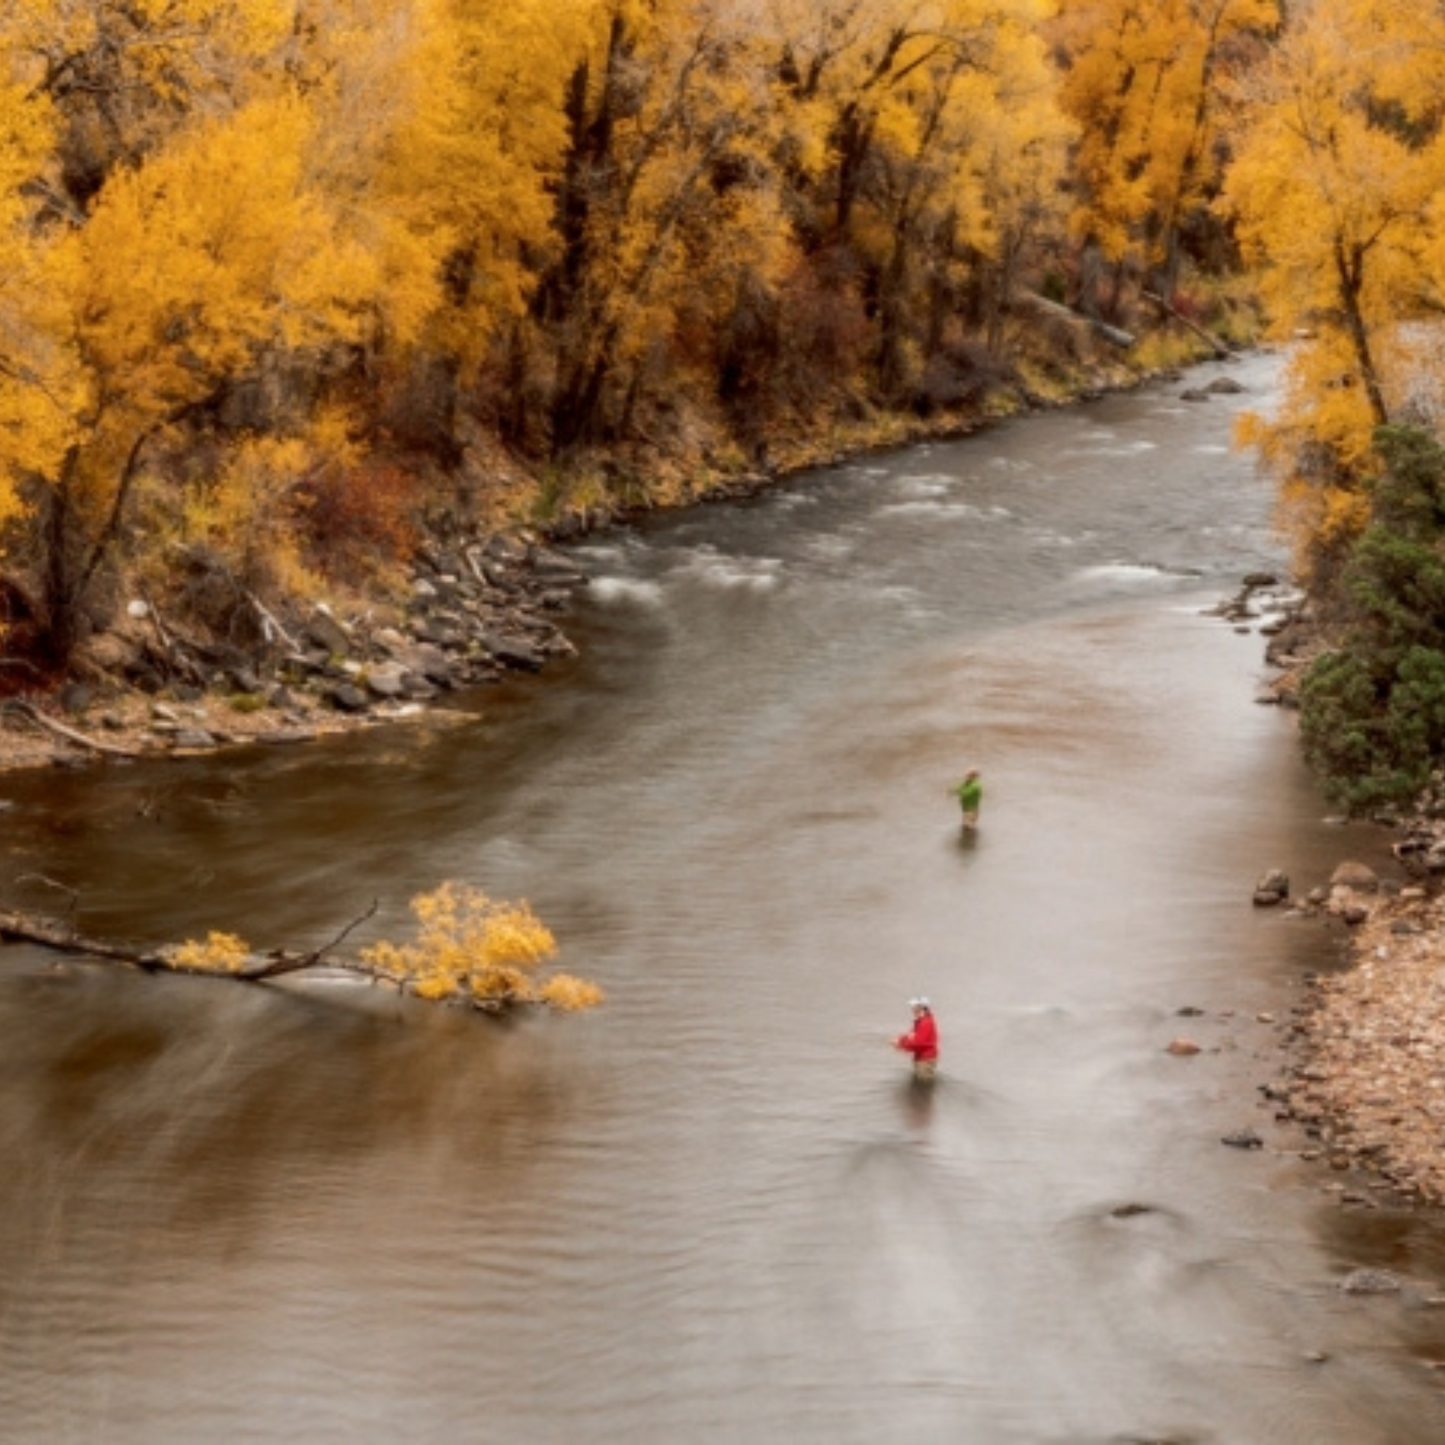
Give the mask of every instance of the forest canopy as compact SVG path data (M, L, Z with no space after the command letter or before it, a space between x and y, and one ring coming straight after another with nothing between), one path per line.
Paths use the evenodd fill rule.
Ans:
M1092 318L1125 323L1148 287L1197 312L1209 287L1201 264L1228 263L1229 231L1212 213L1222 132L1213 81L1252 60L1274 17L1260 1L1170 9L1172 36L1139 54L1142 20L1116 0L1050 6L1042 0L577 0L25 0L0 14L0 505L5 603L43 658L62 666L119 602L118 578L140 574L157 590L199 553L249 595L271 598L382 578L430 515L464 503L497 524L686 496L701 482L834 432L877 436L917 418L959 412L1012 385L1021 395L1082 368L1084 327L1053 336L1022 303L1039 292Z
M0 600L9 687L68 670L135 590L172 600L198 568L235 606L213 605L206 624L237 634L296 598L385 589L427 531L463 514L494 530L687 500L723 479L1087 389L1113 366L1145 370L1257 336L1260 325L1290 349L1285 404L1246 432L1277 477L1302 576L1334 587L1370 526L1386 427L1439 431L1445 12L1377 0L723 0L20 0L0 12Z

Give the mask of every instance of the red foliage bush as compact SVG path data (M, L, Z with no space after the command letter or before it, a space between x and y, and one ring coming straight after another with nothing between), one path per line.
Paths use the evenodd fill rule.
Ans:
M309 549L317 566L327 574L349 569L359 562L385 563L406 560L414 550L419 537L417 509L425 491L420 476L394 464L376 462L349 471L327 470L307 481L300 494L305 513Z

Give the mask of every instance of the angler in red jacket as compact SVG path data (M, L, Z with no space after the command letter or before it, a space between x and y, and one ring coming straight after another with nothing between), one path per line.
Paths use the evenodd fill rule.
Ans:
M910 1032L900 1035L895 1041L895 1047L912 1054L914 1078L921 1081L930 1081L936 1076L938 1052L938 1030L928 999L921 997L912 999L910 1005L913 1012L913 1027Z

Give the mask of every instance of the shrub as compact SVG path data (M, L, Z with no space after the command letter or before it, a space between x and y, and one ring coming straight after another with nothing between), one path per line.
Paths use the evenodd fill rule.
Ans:
M248 945L236 935L211 930L204 942L188 939L175 949L173 957L174 966L208 972L235 973L243 967L249 955Z
M1370 499L1372 523L1350 550L1336 585L1347 603L1349 620L1340 646L1315 660L1301 684L1301 736L1306 758L1320 776L1326 795L1352 812L1415 802L1445 751L1445 525L1445 453L1430 437L1400 429L1382 429L1376 440L1388 466Z
M590 1007L602 998L600 989L562 974L539 987L532 978L536 970L556 953L555 938L525 903L496 902L478 890L445 883L435 890L412 899L412 909L421 926L416 943L399 946L384 941L363 952L363 960L398 980L417 995L431 1000L453 998L477 1003L546 1002L570 1009Z

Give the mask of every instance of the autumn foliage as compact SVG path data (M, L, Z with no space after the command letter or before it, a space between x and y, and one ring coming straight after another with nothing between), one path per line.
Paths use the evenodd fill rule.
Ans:
M526 903L498 902L477 890L448 883L411 901L420 928L415 942L407 944L379 943L362 953L364 961L405 986L411 992L424 999L456 999L472 1003L544 1002L568 1011L591 1007L602 1000L601 990L583 980L561 973L539 981L536 973L556 952L556 941Z
M0 565L28 602L52 657L63 661L135 567L163 570L173 544L204 544L253 596L274 595L395 562L429 511L480 496L497 523L590 504L591 453L629 452L628 470L677 497L701 458L752 458L778 442L974 401L1022 345L1013 302L1068 260L1075 117L1060 77L1085 65L1088 25L1060 44L1047 0L781 0L766 6L675 0L30 0L0 11ZM1151 188L1176 222L1204 193L1205 122L1181 180ZM507 447L520 464L510 491L478 476L478 436ZM1130 144L1147 150L1156 116ZM1129 224L1162 235L1137 209Z
M543 971L557 953L556 939L526 903L495 901L478 889L448 882L411 900L418 927L414 941L400 944L384 939L363 950L358 961L338 960L336 965L374 979L386 980L419 999L460 1003L487 1009L525 1003L544 1004L563 1011L587 1010L603 1001L600 987L567 973ZM213 930L202 940L188 940L165 952L165 966L181 972L240 977L252 982L323 963L327 950L305 955L256 955L238 935Z
M769 0L83 0L30 0L0 9L0 575L57 662L123 597L118 582L136 569L161 578L180 548L202 546L245 595L262 599L365 577L404 558L420 525L464 501L496 524L690 494L710 476L817 441L900 437L908 421L1047 390L1040 368L1088 367L1088 326L1051 333L1028 307L1039 296L1131 332L1179 323L1228 331L1227 278L1250 267L1274 332L1293 346L1287 403L1250 433L1278 474L1304 563L1335 570L1367 522L1380 424L1439 416L1436 324L1445 241L1440 120L1445 23L1434 9L1367 0ZM498 482L489 463L500 448L516 465Z

